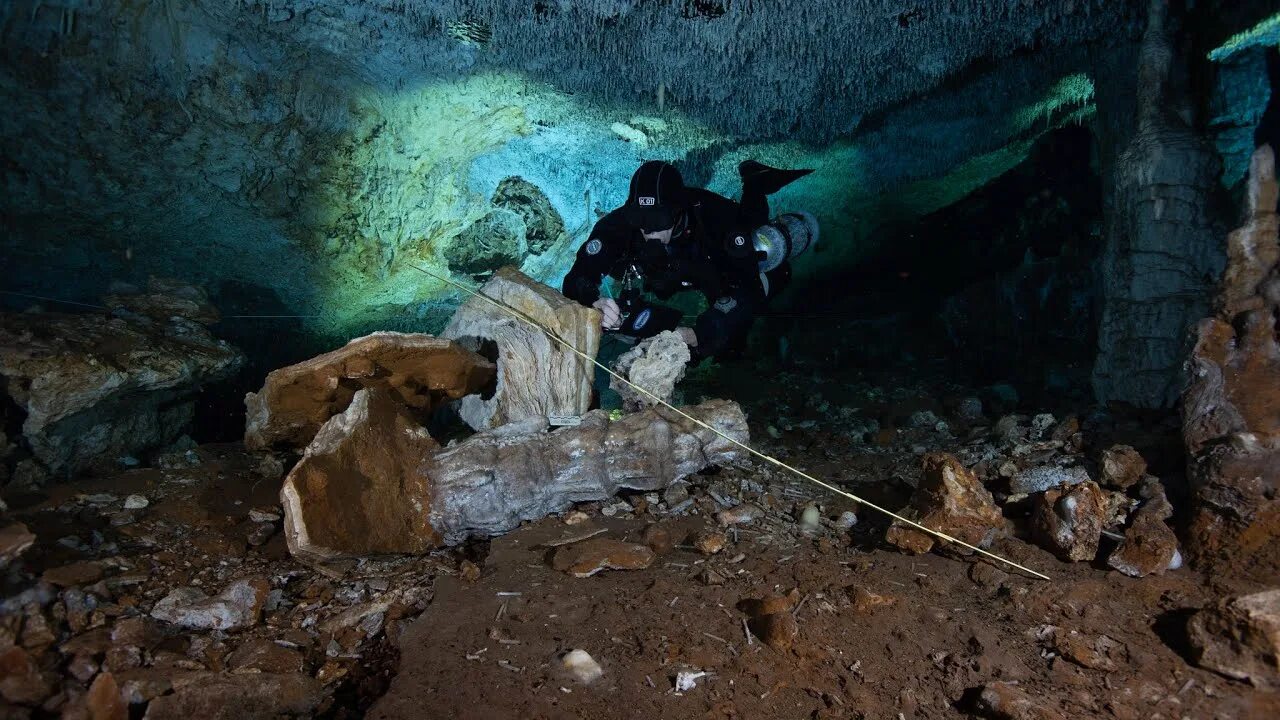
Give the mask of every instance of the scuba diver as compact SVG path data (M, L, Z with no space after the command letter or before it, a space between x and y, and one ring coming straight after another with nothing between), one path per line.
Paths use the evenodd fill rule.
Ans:
M791 272L789 261L818 239L817 221L807 213L787 213L769 223L768 195L813 171L775 169L749 159L738 166L743 185L741 203L702 188L686 187L678 170L666 161L645 161L632 177L627 202L598 220L562 283L565 296L602 311L602 328L634 341L675 329L690 347L692 365L708 357L726 357L745 348L746 337L754 317L787 284ZM711 306L689 327L681 326L682 311L646 300L645 292L664 300L683 290L701 291ZM605 275L622 281L618 298L600 297L601 282Z

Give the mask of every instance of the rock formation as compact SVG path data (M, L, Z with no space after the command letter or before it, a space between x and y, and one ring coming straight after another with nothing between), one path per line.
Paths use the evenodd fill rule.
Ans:
M1049 489L1037 498L1034 508L1032 527L1033 535L1040 544L1054 552L1062 559L1075 562L1092 560L1097 555L1102 529L1108 517L1106 498L1102 489L1091 480L1080 484Z
M986 490L976 476L955 457L946 453L932 453L924 457L922 479L912 497L911 505L900 513L927 527L978 547L987 547L1004 525L1003 517L990 492ZM932 536L896 520L885 535L890 544L912 553L924 553L932 549L937 540ZM955 545L954 550L961 553L972 552Z
M484 388L492 379L495 366L484 358L448 340L420 334L379 332L353 340L343 347L295 365L270 372L260 392L247 394L245 400L247 410L245 443L251 450L275 447L305 448L326 421L347 409L358 391L366 387L382 390L399 403L424 415L446 399L456 399Z
M440 336L483 354L487 348L496 351L497 385L492 397L471 396L463 399L458 410L465 421L476 430L490 429L511 422L534 418L576 417L586 412L591 400L593 366L543 332L481 298L471 297L460 307ZM512 266L498 270L480 292L536 321L592 358L598 351L601 335L598 313L527 277Z
M1166 497L1163 487L1158 480L1151 478L1146 481L1141 490L1144 501L1132 515L1121 542L1111 553L1107 560L1109 566L1129 576L1138 577L1161 573L1179 567L1181 563L1176 535L1166 522L1173 514L1173 509Z
M1239 597L1227 598L1194 614L1187 625L1193 659L1198 665L1236 679L1249 681L1252 685L1275 689L1280 688L1280 590L1270 590Z
M120 312L121 316L33 312L0 314L0 388L25 414L21 430L33 455L49 472L65 476L91 469L105 469L118 465L118 458L167 445L179 437L194 416L194 398L201 385L228 377L245 361L238 350L211 335L205 327L182 313L191 310L198 320L207 320L210 308L154 292L147 296L148 307L166 307L163 313Z
M636 385L647 390L667 402L672 402L676 384L684 377L686 365L691 357L689 347L675 331L666 331L643 341L630 350L618 357L614 364L615 371ZM654 405L656 401L611 377L609 387L621 396L624 409L633 411Z
M1274 152L1265 146L1256 151L1251 163L1245 224L1227 237L1228 264L1214 315L1201 321L1196 329L1194 350L1188 364L1191 380L1183 401L1183 435L1190 458L1189 472L1194 505L1187 550L1195 561L1246 570L1258 558L1274 569L1274 546L1280 538L1280 371L1280 343L1277 339L1277 314L1280 310L1280 256Z
M609 498L622 488L654 491L713 464L725 464L741 457L742 451L719 436L668 411L652 409L611 422L604 411L587 412L579 425L551 432L545 418L530 418L477 434L457 444L433 452L436 444L388 397L386 390L360 389L347 410L326 422L281 490L289 549L299 557L315 560L378 553L416 553L476 536L496 535L579 502ZM745 416L735 402L710 401L684 411L742 443L748 440Z

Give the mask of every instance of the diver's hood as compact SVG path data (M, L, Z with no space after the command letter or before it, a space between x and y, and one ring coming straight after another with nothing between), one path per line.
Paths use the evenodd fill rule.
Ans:
M630 224L646 231L664 230L675 226L678 215L685 207L687 200L686 189L679 171L672 164L662 161L648 161L641 165L631 178L628 198L623 208L624 215Z

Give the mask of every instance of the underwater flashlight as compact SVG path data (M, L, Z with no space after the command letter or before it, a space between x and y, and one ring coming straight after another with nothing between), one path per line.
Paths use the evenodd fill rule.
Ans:
M797 257L817 242L819 235L819 228L816 218L809 213L801 211L782 214L753 232L754 250L765 255L759 264L760 272L765 273L774 270L786 260Z

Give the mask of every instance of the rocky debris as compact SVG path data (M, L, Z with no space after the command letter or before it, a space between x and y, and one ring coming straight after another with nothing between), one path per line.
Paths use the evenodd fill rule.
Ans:
M800 630L793 611L802 599L798 590L793 590L785 596L772 595L761 598L745 599L736 605L747 617L747 627L751 633L776 651L785 652L791 648Z
M524 235L530 255L540 255L562 239L566 231L563 220L545 193L536 185L518 176L509 176L499 182L491 201L495 207L508 210L520 216L524 225Z
M496 352L497 372L496 387L491 397L469 396L459 404L459 414L475 430L487 430L515 421L581 416L590 407L594 366L538 329L481 298L471 297L460 306L441 335L467 348L486 353ZM599 312L569 299L554 290L526 276L513 267L503 267L480 289L481 293L537 322L589 357L596 357L601 339Z
M675 541L668 529L658 524L650 524L643 530L642 539L646 546L658 554L665 554L671 551L675 545Z
M211 303L203 288L189 284L177 279L149 277L145 293L134 287L120 284L113 284L111 293L102 298L104 304L117 314L130 313L147 317L156 322L165 323L174 318L183 318L205 325L217 323L221 318L220 313Z
M765 515L764 510L757 505L748 502L739 504L729 509L719 512L716 517L719 523L725 526L752 523Z
M709 531L705 531L696 534L693 538L693 545L698 551L704 555L714 555L722 551L728 543L728 538L723 532Z
M1227 242L1227 265L1213 316L1201 321L1196 328L1195 345L1188 363L1189 385L1182 400L1183 437L1191 458L1189 473L1193 497L1193 517L1187 536L1189 553L1199 562L1214 565L1220 572L1253 568L1262 577L1275 573L1274 546L1280 539L1280 345L1275 321L1280 310L1280 218L1276 213L1277 184L1273 149L1264 145L1253 154L1246 191L1247 205L1244 225L1229 235Z
M691 354L688 346L676 331L665 331L641 342L617 358L613 366L614 371L634 384L648 391L664 402L673 403L676 385L683 379ZM654 399L611 376L609 387L621 396L624 410L635 411L659 404Z
M1104 451L1102 458L1102 475L1101 484L1105 487L1125 491L1139 483L1146 474L1147 463L1135 449L1126 445L1116 445Z
M1102 489L1094 482L1088 481L1078 485L1050 489L1037 497L1034 507L1032 523L1032 535L1035 540L1064 560L1075 562L1093 560L1097 554L1102 531L1108 518L1108 506Z
M631 543L604 537L596 537L561 546L554 552L551 563L553 568L579 578L586 578L606 569L621 570L636 570L648 568L656 558L655 552L646 545Z
M0 530L0 569L5 568L30 548L36 539L36 535L29 532L27 526L21 523L11 523Z
M512 530L521 522L563 511L575 501L611 498L620 489L656 490L711 465L731 463L742 456L737 447L700 425L670 422L653 410L628 415L615 422L602 410L586 414L579 425L550 432L545 417L531 418L478 434L435 452L430 437L373 392L361 389L346 411L327 422L286 480L281 492L288 546L295 555L314 560L389 552L422 552L433 547L458 543L469 537L497 535ZM746 420L736 403L711 401L685 411L743 443L747 440Z
M1043 465L1031 467L1020 471L1010 480L1010 491L1012 495L1028 495L1062 486L1079 484L1090 480L1087 470L1080 466L1063 467L1055 465Z
M1064 720L1065 716L1056 710L1043 705L1016 684L1009 682L992 682L971 691L973 699L972 706L974 711L978 716L995 720Z
M1125 645L1105 635L1091 637L1074 630L1064 630L1060 628L1051 628L1051 646L1054 653L1070 662L1088 669L1110 672L1114 671L1127 660L1127 649Z
M590 654L583 650L576 649L566 653L561 662L563 668L577 681L587 685L603 676L603 670L599 664Z
M128 720L129 716L128 706L122 697L121 691L113 675L109 672L102 672L94 679L85 698L85 703L89 716L93 720Z
M120 458L167 445L183 433L194 417L194 396L202 384L229 377L245 359L234 347L213 337L204 326L177 316L158 323L142 317L105 317L96 314L26 313L0 313L0 390L25 413L21 431L33 456L22 462L38 462L47 473L64 476L88 470L114 470Z
M1223 599L1214 605L1199 611L1187 623L1193 661L1200 666L1239 680L1245 680L1258 687L1280 689L1280 588L1248 595Z
M228 656L227 666L231 671L254 670L270 673L296 673L303 671L304 661L302 654L296 650L285 647L273 641L263 638L255 638L240 646Z
M317 679L299 674L251 673L226 675L215 673L194 673L189 676L174 680L174 693L154 698L150 703L145 714L146 720L189 720L193 718L225 719L274 718L284 715L309 715L323 698L323 687Z
M103 571L101 565L95 562L79 562L47 570L42 574L42 580L58 587L68 587L81 584L86 584L95 582L103 576Z
M900 513L922 525L975 546L986 547L1004 527L1003 517L990 492L986 490L976 476L955 457L946 453L932 453L924 457L922 479L913 494L910 505ZM886 540L895 547L916 554L928 552L935 544L935 537L895 520L886 534ZM954 550L963 554L971 552L957 546Z
M156 604L151 613L152 617L186 628L212 630L237 630L253 626L259 620L270 589L269 583L261 578L245 578L231 584L215 597L211 598L197 588L176 588Z
M309 444L324 423L348 409L357 392L365 388L379 390L424 419L427 413L442 403L476 392L491 382L496 368L491 362L452 341L421 334L378 332L350 341L346 346L297 364L269 372L260 392L246 394L245 446L254 451L275 448L301 449Z
M14 646L0 653L0 697L11 703L22 705L37 705L54 691L53 683L41 673L39 667L26 649Z
M1152 574L1160 574L1181 564L1177 538L1165 521L1173 515L1173 508L1166 498L1162 485L1156 479L1148 479L1141 490L1144 501L1133 515L1129 526L1124 533L1124 539L1109 556L1107 562L1110 567L1132 577L1142 577Z

